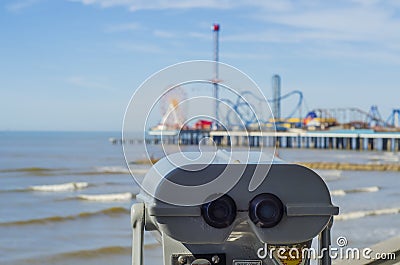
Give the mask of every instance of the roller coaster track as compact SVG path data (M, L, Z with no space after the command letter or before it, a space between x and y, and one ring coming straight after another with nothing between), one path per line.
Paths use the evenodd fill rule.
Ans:
M388 127L395 127L395 118L400 116L400 109L394 110L391 116L385 121L381 116L376 106L372 106L370 112L367 112L355 107L341 108L320 108L312 110L317 114L317 117L324 119L333 118L342 124L358 122L367 124L371 127L377 126ZM241 95L237 96L236 100L222 99L220 100L227 103L232 109L227 113L227 119L228 125L234 125L231 118L233 111L246 126L250 124L258 122L263 123L269 123L271 116L263 120L257 118L258 114L253 112L253 110L258 111L262 111L264 110L259 110L244 99L251 97L260 102L265 102L265 98L261 98L250 91L244 91ZM292 118L301 109L303 102L303 96L302 92L298 90L294 90L278 98L272 99L267 99L268 103L272 103L286 99L294 95L298 95L298 100L292 111L284 119ZM397 117L394 116L397 112Z
M369 113L358 108L351 107L349 108L321 108L312 110L317 114L318 117L323 118L335 118L339 123L361 122L366 123L370 125L383 126L388 127L392 126L388 122L384 120L378 115L373 113Z
M251 96L257 101L261 102L265 102L265 98L261 98L250 91L245 91L238 96L237 95L236 102L233 102L232 100L221 98L223 99L219 99L224 102L230 106L231 110L227 114L227 121L229 125L234 125L231 119L232 112L239 116L240 119L246 126L252 123L260 122L263 123L268 123L269 117L264 120L257 119L257 114L252 110L258 111L265 112L265 110L257 110L257 108L249 103L245 100L245 96ZM267 99L268 103L272 103L286 99L293 95L298 95L299 98L297 103L289 115L287 115L286 119L293 117L297 111L299 111L302 105L303 100L303 96L302 92L298 90L294 90L278 98L272 99Z

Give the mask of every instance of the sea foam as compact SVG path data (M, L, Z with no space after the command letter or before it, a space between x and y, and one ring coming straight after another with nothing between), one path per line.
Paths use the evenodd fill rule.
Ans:
M68 183L58 184L44 185L32 186L28 189L30 190L37 191L50 192L69 191L87 188L90 185L86 182L72 182Z
M385 209L373 210L362 211L358 211L340 214L340 215L334 217L334 220L337 221L342 221L346 220L357 219L369 216L374 216L383 215L396 214L400 213L400 208L389 208Z
M129 201L134 197L132 193L128 192L124 193L122 193L106 194L86 195L78 195L77 198L82 200L97 201L101 201L105 202L110 201Z
M376 192L380 190L381 189L377 186L373 186L369 187L363 187L351 189L345 190L341 189L337 190L333 190L330 192L331 196L344 196L351 193L374 192Z

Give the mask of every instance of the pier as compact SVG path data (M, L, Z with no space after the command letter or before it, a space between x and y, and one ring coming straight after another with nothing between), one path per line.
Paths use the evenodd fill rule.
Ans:
M231 146L271 147L288 148L326 149L345 150L356 150L360 151L364 150L387 151L396 152L400 150L400 132L383 132L379 133L372 130L351 130L329 131L309 131L287 132L257 131L228 131L194 130L183 130L181 131L148 131L148 136L145 141L150 144L171 144L198 145L204 139L208 139L206 142L211 145L213 141L218 146Z

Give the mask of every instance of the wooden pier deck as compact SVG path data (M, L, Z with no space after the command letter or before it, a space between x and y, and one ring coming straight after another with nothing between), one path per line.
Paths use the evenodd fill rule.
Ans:
M321 131L277 132L245 131L228 131L188 130L183 131L149 131L145 142L153 144L158 144L162 143L167 144L198 145L203 139L210 144L213 142L219 146L227 146L231 145L238 146L266 147L293 148L327 149L346 150L365 150L388 151L396 152L400 150L400 132L394 132L375 133L368 130ZM114 143L119 142L114 139ZM133 143L135 141L128 140Z

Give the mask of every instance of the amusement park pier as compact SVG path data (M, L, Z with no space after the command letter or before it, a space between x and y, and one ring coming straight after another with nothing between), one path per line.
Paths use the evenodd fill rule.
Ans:
M214 54L211 66L214 72L210 79L209 87L204 90L213 95L216 102L209 106L213 113L211 116L199 117L193 120L185 116L189 111L180 109L180 103L188 100L180 92L182 88L178 86L171 88L163 95L163 103L160 107L162 114L158 124L146 129L146 135L144 141L151 144L181 144L185 145L214 144L218 146L240 146L263 147L327 149L394 151L400 151L400 108L393 107L391 114L386 119L381 116L377 105L372 105L368 111L353 107L345 108L316 108L310 109L305 103L302 91L294 90L282 95L281 91L282 79L277 73L271 77L271 86L272 98L267 99L262 92L245 88L234 94L224 94L224 88L219 61L219 38L220 24L213 24L212 28L214 39ZM132 139L121 140L112 139L112 143L123 142L136 142ZM292 99L290 104L284 104L286 99ZM196 87L196 92L202 88Z

